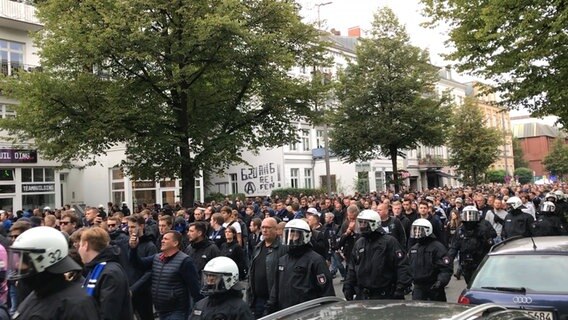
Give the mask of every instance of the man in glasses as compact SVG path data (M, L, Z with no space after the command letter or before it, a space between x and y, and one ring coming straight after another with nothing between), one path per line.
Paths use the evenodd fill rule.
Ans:
M77 226L78 219L74 212L69 210L70 211L66 211L62 214L59 222L60 230L70 235L76 230Z

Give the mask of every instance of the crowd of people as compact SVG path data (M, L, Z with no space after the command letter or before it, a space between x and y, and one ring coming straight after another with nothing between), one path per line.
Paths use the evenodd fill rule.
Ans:
M565 235L568 206L562 184L550 186L523 185L519 186L488 185L477 188L442 188L418 192L404 191L398 194L390 191L351 195L289 196L284 199L274 198L225 199L222 203L197 203L189 209L178 205L139 205L131 211L127 204L87 207L83 214L69 208L12 212L0 211L0 260L7 267L0 271L0 302L3 306L0 319L6 319L11 315L16 319L155 319L253 319L316 298L335 295L333 279L340 276L345 299L403 299L412 291L412 299L446 301L445 288L453 276L469 282L474 271L493 245L513 237Z

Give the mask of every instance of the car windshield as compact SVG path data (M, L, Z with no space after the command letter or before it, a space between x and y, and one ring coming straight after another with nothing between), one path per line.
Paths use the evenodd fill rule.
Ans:
M471 289L481 289L481 288L497 290L511 288L526 289L526 292L547 293L557 293L564 294L568 293L568 271L568 256L560 255L495 255L489 257L481 267L474 280L471 285Z

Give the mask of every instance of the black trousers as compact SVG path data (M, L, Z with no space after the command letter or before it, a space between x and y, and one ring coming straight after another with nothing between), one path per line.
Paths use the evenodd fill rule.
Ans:
M134 312L137 316L139 320L154 320L154 316L153 305L151 295L151 291L149 288L146 290L142 289L135 292L132 296L132 303Z

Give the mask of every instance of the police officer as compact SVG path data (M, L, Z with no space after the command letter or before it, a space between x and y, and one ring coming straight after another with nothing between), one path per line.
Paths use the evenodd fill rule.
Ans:
M325 296L336 296L332 282L332 278L324 258L313 250L310 243L311 231L308 223L301 219L295 219L285 224L283 236L283 243L288 246L288 253L279 259L277 272L269 300L268 299L266 313L272 313L285 308L307 301Z
M556 205L552 202L546 201L541 204L539 214L536 220L533 225L532 234L534 236L551 236L562 235L566 234L565 227L562 222L560 217L556 213Z
M254 319L249 307L243 299L242 288L239 282L239 270L236 264L232 259L225 257L216 257L208 262L205 266L202 273L203 275L201 293L206 297L195 304L189 320L193 320L210 319L210 320L225 319L245 320Z
M481 220L479 210L474 206L467 206L462 211L460 215L462 220L462 225L458 230L458 235L451 244L448 255L452 262L459 253L459 263L461 268L461 272L465 279L466 283L469 283L474 271L488 252L494 243L492 239L496 238L496 233L490 223L485 220Z
M80 271L81 267L68 255L68 244L62 233L52 227L36 227L23 232L14 242L9 250L8 279L24 283L33 290L18 307L12 319L61 319L68 320L81 319L92 320L101 319L94 299L85 292L78 281L66 281L65 274L72 271Z
M411 231L410 236L417 241L410 249L408 254L409 258L410 270L414 284L412 296L413 300L447 301L445 291L445 286L450 282L452 271L452 265L450 259L447 255L447 250L445 246L434 237L432 230L432 224L426 219L421 218L414 221L411 227Z
M384 229L380 227L381 221L379 214L372 210L363 210L356 218L358 230L361 236L356 242L352 251L352 258L348 264L347 276L342 289L347 300L351 300L355 298L359 300L370 299L404 299L404 292L411 284L412 280L409 271L409 266L407 256L399 242L392 236L385 234Z
M507 205L509 206L510 210L505 219L502 232L502 238L505 239L515 236L519 236L528 237L532 235L532 228L534 221L533 216L529 214L522 211L525 207L524 207L520 198L514 196L507 199Z

